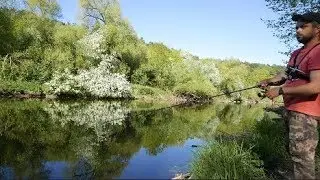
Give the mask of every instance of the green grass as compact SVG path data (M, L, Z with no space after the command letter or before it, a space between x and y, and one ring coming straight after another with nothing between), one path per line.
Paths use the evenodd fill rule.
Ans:
M233 141L231 142L219 142L213 143L204 148L197 153L194 161L191 166L191 172L195 178L204 179L266 179L265 173L262 167L262 161L258 159L258 157L253 154L250 149L247 149L237 143Z
M38 82L34 82L18 81L12 81L0 80L0 91L7 92L22 92L22 91L26 93L32 93L41 92L46 90L46 87Z
M165 91L160 89L148 86L139 85L137 84L133 84L133 96L136 98L138 98L142 96L152 96L159 97L164 96L168 94L169 93Z
M286 137L284 121L281 117L272 117L272 114L266 113L265 117L261 121L257 122L256 127L255 125L255 130L252 135L248 138L244 139L244 143L249 146L253 146L252 150L258 155L260 159L264 161L264 166L268 171L273 171L279 168L284 169L288 168L289 156L286 147Z

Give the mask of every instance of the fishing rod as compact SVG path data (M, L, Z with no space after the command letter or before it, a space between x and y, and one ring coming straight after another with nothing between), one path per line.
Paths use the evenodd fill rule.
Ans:
M256 88L262 88L262 85L259 84L251 87L246 88L233 91L228 91L227 89L225 93L224 91L224 93L212 96L212 98L221 96L226 95L230 95L230 94L243 91ZM282 78L280 81L272 82L268 82L266 86L278 86L283 84L286 80L286 78ZM263 98L265 97L264 93L266 92L262 92L258 93L258 96L262 98Z
M212 96L212 98L213 98L225 95L229 96L230 94L243 91L256 88L260 88L262 86L258 85L257 85L250 87L246 88L233 91L229 91L227 90L223 93L216 95Z

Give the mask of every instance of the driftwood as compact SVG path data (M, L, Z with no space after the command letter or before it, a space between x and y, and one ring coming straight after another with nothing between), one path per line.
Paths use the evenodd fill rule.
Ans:
M182 174L176 174L174 178L171 179L176 180L182 180L193 179L192 176L192 174L188 173L184 174L180 173Z

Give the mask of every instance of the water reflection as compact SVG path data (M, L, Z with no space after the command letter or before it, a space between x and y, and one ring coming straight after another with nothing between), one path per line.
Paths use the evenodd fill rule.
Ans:
M263 115L263 109L259 107L252 107L237 105L229 105L219 104L185 108L181 107L143 111L131 108L130 103L119 102L89 101L66 102L27 100L22 101L12 100L0 100L0 179L28 178L33 179L64 178L84 179L99 178L169 178L179 171L187 171L189 162L195 149L190 146L194 144L200 144L207 140L213 140L218 134L235 134L247 131L255 121L259 120Z

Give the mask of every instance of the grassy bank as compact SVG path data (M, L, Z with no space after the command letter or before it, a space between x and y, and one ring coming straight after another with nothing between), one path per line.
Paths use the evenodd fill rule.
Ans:
M253 128L248 130L245 134L232 136L219 136L219 141L209 144L198 152L195 156L195 158L191 165L191 171L194 178L203 178L230 179L279 179L283 178L279 171L289 171L289 156L286 150L285 144L286 144L284 128L284 124L279 113L279 109L272 109L273 112L266 112L263 119L259 121L251 121L254 123Z
M0 91L3 92L8 92L15 93L19 92L32 93L38 93L46 91L46 87L42 84L38 82L34 82L18 81L8 81L0 80Z
M196 161L192 164L192 168L193 176L198 179L259 179L266 179L265 173L262 167L263 162L249 149L247 149L241 145L236 142L219 142L213 143L202 149L196 156Z

